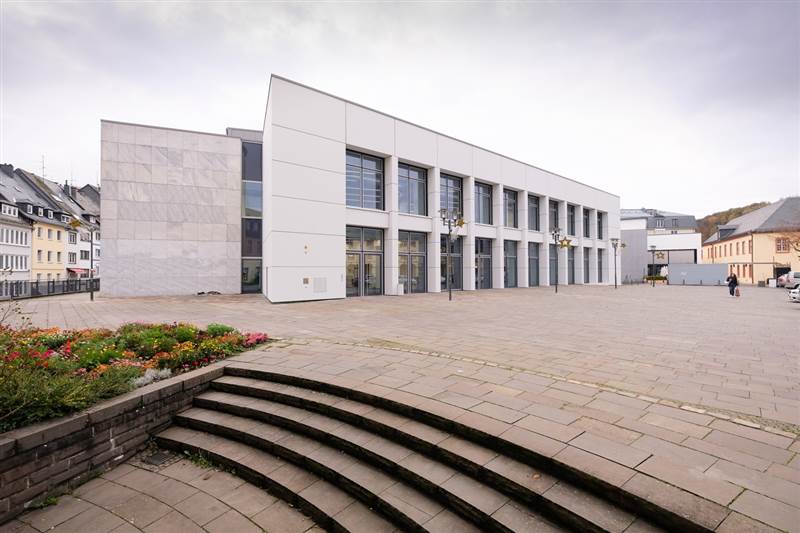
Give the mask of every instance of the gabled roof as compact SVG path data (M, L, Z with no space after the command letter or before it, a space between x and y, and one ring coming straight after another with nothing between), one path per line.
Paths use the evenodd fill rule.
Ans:
M762 233L788 231L800 231L800 196L785 198L766 206L731 220L727 224L717 226L718 231L708 238L703 244L706 244L750 233Z
M41 177L23 169L17 168L14 172L14 182L17 187L13 190L19 195L12 199L16 203L26 203L31 204L36 208L40 207L51 210L55 213L65 213L67 214L71 213L67 210L49 194L49 190L43 182ZM51 219L45 216L39 216L35 208L33 213L24 213L25 216L35 221L60 226L67 227L67 225L60 220L60 217L55 217Z

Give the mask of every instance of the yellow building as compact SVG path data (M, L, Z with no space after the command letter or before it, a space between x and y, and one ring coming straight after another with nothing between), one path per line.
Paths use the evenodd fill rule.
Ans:
M702 253L704 263L727 263L729 273L735 273L742 283L754 283L765 282L769 278L774 278L788 271L800 271L800 201L800 197L789 197L732 220L726 224L718 226L718 231L704 242Z
M31 281L38 281L61 280L66 279L66 268L65 245L67 233L65 225L60 224L54 220L50 222L42 222L36 217L33 224L33 231L31 251L32 255L31 262Z

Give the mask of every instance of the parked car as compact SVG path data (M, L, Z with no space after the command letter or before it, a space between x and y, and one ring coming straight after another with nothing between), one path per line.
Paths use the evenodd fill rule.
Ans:
M788 276L788 272L787 274L783 274L779 276L776 280L776 286L780 288L785 287L787 280Z
M786 274L786 279L783 286L786 288L793 289L800 287L800 271L792 271Z
M788 292L788 299L790 303L800 303L800 287L793 289Z

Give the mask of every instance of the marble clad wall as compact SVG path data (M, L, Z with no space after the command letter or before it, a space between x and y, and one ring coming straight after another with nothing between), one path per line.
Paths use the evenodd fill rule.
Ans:
M233 137L106 121L101 121L101 218L103 226L103 270L101 294L108 296L176 295L212 291L240 293L241 241L241 140Z

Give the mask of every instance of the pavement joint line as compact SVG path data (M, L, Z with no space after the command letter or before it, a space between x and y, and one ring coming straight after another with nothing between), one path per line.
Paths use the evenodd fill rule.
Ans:
M360 342L350 342L338 340L314 339L320 342L344 346L351 346L390 350L406 353L419 353L419 354L471 363L539 376L562 382L568 382L601 390L616 393L628 397L637 398L652 404L660 404L674 407L678 404L680 409L710 416L719 419L728 421L743 426L761 430L795 439L800 438L800 431L787 431L764 424L761 424L716 411L712 411L686 404L677 403L667 399L660 399L599 384L577 380L530 369L522 369L505 364L435 351L422 352L391 345L381 346ZM292 342L292 339L284 339L288 342Z

